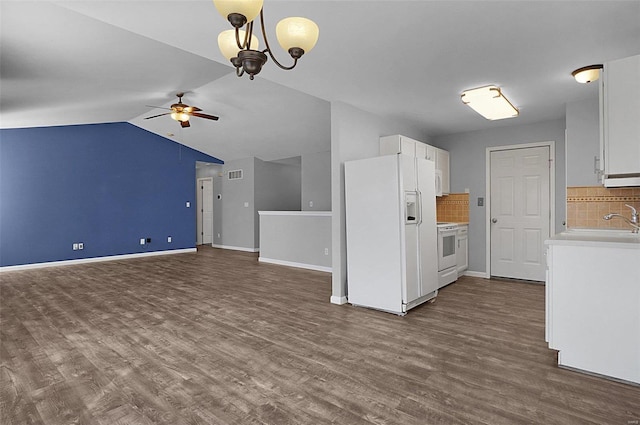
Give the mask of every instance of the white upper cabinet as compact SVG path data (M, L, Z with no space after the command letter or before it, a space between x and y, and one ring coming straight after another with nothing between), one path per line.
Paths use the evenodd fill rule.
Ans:
M400 153L429 160L435 162L436 174L436 188L437 196L448 195L450 192L450 173L449 168L450 159L448 151L429 145L401 135L393 135L391 136L385 136L380 138L380 155L392 155Z
M436 169L441 171L442 179L442 194L447 196L450 192L450 159L449 152L443 149L435 148L436 152L436 162L435 160Z
M416 141L415 146L415 155L417 158L421 158L426 159L427 155L427 146L425 143L419 142Z
M400 153L416 157L416 145L422 143L405 136L396 135L381 137L380 140L380 155L392 155Z
M429 145L425 145L426 147L426 159L432 161L436 161L436 148L433 146Z
M640 186L640 55L609 62L604 65L601 82L601 148L604 161L605 186Z

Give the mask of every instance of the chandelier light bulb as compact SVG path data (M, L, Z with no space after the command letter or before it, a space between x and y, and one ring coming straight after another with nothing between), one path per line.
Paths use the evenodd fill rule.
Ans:
M239 49L237 43L235 29L227 30L221 32L218 37L218 46L223 56L228 60L238 56ZM259 39L254 35L252 35L249 48L252 50L259 50ZM241 42L244 41L246 34L244 30L239 30L238 35Z
M263 0L213 0L214 5L220 14L226 19L231 15L235 14L242 15L246 18L246 22L251 22L258 16L263 6Z
M315 45L319 36L319 28L313 21L302 17L291 17L281 20L276 27L276 35L279 43L284 50L288 51L293 48L297 48L301 49L306 53L310 51Z

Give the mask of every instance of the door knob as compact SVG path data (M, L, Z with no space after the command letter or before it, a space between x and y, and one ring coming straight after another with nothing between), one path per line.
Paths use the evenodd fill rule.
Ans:
M497 223L497 219L495 218L494 217L491 221L493 222L491 223Z

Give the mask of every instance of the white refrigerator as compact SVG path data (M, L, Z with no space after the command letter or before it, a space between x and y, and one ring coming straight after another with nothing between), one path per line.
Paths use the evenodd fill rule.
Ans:
M437 238L435 192L435 167L432 161L400 154L345 162L345 187L348 301L354 305L373 308L396 314L403 315L410 309L437 296L438 283L437 260Z

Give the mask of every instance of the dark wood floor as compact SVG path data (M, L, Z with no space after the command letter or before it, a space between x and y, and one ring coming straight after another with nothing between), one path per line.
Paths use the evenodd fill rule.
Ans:
M257 263L257 255L202 247L197 253L1 273L1 424L294 424L635 424L640 418L640 388L555 367L555 353L547 348L544 339L544 287L537 285L465 277L441 291L435 303L420 306L404 317L351 306L330 305L330 274Z

